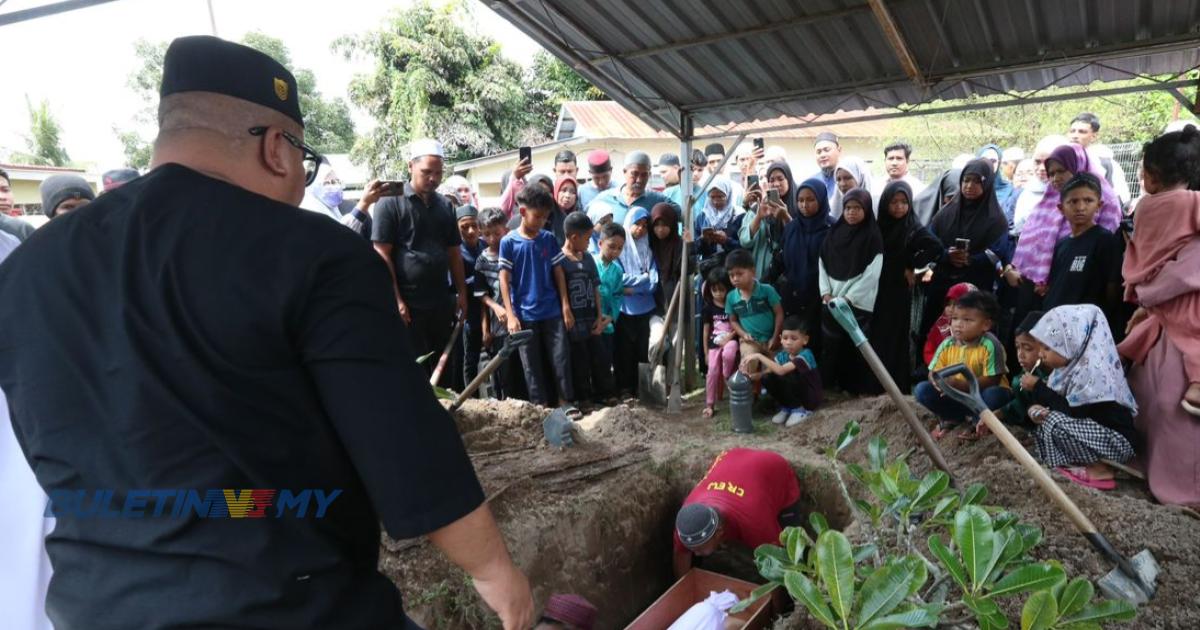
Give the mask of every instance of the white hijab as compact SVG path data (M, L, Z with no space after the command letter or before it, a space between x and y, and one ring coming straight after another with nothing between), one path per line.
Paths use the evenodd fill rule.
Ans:
M853 156L840 159L835 169L835 195L831 205L831 218L835 220L843 214L843 194L836 184L836 175L838 170L843 170L852 175L857 183L855 187L869 191L873 190L869 168L862 159Z

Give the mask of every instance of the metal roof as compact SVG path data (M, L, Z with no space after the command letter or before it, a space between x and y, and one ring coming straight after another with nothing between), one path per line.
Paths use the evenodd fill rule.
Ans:
M786 117L810 117L846 110L909 108L942 100L997 95L1022 100L1048 87L1142 78L1151 86L1163 75L1181 75L1200 66L1200 0L770 0L480 0L570 65L653 128L683 137L685 115L696 127L717 126L727 135L735 124ZM1160 84L1176 88L1182 81Z

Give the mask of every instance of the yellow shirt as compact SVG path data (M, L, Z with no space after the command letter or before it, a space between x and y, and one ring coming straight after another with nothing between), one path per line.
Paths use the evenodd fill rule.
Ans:
M1010 388L1007 377L1006 358L1002 343L991 333L986 333L974 343L959 343L951 337L944 340L937 350L929 366L930 372L963 363L978 378L1000 376L1000 386L1006 389Z

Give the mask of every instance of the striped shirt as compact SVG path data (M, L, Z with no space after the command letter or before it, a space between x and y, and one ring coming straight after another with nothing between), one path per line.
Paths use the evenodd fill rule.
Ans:
M929 365L929 370L934 371L960 364L965 364L977 378L1000 376L1000 387L1009 388L1005 353L1002 343L991 333L985 333L977 342L966 344L959 343L951 337L944 340L935 353Z
M502 303L499 275L500 271L500 264L499 255L485 248L476 259L474 270L474 297L481 298L487 296L498 303ZM484 311L488 314L492 336L501 337L508 334L507 329L500 321L492 309L485 307Z

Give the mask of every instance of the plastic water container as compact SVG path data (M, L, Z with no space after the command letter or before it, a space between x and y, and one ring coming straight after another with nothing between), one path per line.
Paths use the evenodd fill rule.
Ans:
M752 380L739 370L727 382L732 423L732 430L736 433L753 433L752 416L753 399Z

